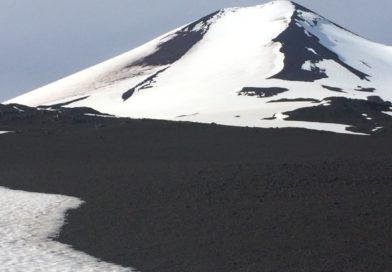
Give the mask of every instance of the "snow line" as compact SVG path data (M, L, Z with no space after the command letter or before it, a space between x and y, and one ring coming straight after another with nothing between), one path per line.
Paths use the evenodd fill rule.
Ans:
M2 271L17 272L44 271L50 272L55 271L69 272L74 271L84 272L91 271L97 271L129 272L134 271L130 268L126 268L101 261L82 252L74 250L69 246L52 240L51 238L56 237L65 221L66 210L75 209L82 205L83 201L75 197L18 191L0 187L0 262Z

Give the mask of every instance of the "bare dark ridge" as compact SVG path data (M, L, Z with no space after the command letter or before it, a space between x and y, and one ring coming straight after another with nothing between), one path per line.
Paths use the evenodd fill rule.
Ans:
M377 103L383 105L387 105L385 106L391 107L392 105L392 103L384 100L381 97L373 95L372 96L368 96L367 99L369 101L374 102L372 103Z
M30 107L23 105L12 103L13 104L9 104L3 105L5 104L0 104L0 117L3 114L13 113L22 112L27 110L31 108Z
M337 27L346 31L352 34L363 38L364 37L342 26L331 21L325 17L319 14L319 13L315 13L329 22ZM302 11L314 13L315 12L295 2L292 2L291 0L291 2L295 7L296 10L300 10Z
M162 43L158 45L158 49L150 55L129 65L125 68L129 68L135 66L159 66L171 64L177 61L183 56L197 43L202 40L204 35L208 30L210 26L207 22L222 11L217 11L213 13L202 18L201 19L190 24L173 34L173 37L169 40ZM202 24L206 27L203 29L195 30L195 28L198 24Z
M332 60L334 61L361 79L369 81L368 75L356 69L342 61L337 54L321 44L319 38L312 34L307 35L304 28L296 24L300 21L304 21L298 16L298 11L302 10L306 12L311 11L297 4L291 19L288 28L272 41L282 43L281 52L285 55L284 64L284 68L279 73L269 78L283 79L283 80L311 82L328 77L325 71L315 66L311 68L311 71L303 70L302 67L305 62L309 60L312 64L316 64L323 60ZM318 54L315 54L307 49L308 48L312 49Z
M59 120L59 116L65 116L72 119L76 123L83 123L85 122L84 118L90 118L89 116L85 116L85 114L93 114L101 116L113 116L113 115L102 113L92 108L86 107L82 107L68 108L60 106L62 105L68 105L65 103L61 104L57 104L56 106L44 106L32 107L19 104L0 104L0 122L6 123L13 124L13 122L18 122L22 120L26 121L35 118L41 118L38 116L44 116L43 118L55 122Z
M123 101L125 101L131 97L137 89L138 90L150 88L152 87L151 84L155 83L155 78L161 73L168 69L170 67L166 67L166 68L160 70L136 85L137 86L135 86L124 93L123 93L122 97Z

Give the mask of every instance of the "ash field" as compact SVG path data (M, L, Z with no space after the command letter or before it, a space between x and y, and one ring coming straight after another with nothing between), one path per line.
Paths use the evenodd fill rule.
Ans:
M283 129L243 128L194 123L103 117L91 109L63 109L59 111L46 111L20 106L7 112L4 105L0 121L1 130L14 132L0 135L0 185L15 190L65 195L80 199L85 202L79 208L68 211L66 223L55 240L103 261L140 271L385 271L392 269L391 193L392 161L390 133L370 136L350 135L290 128Z

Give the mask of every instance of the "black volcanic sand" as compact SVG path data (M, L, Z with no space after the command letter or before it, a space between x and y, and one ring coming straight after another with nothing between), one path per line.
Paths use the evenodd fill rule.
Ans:
M256 129L158 121L84 117L79 110L71 113L33 112L0 115L0 130L16 130L17 133L0 135L0 186L30 191L62 194L79 197L87 202L82 207L69 213L68 220L58 240L106 261L133 267L142 272L266 271L331 272L392 271L392 139L388 135L357 136L293 129Z

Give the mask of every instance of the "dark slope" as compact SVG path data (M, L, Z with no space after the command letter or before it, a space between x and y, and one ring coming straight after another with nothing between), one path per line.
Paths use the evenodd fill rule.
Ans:
M67 223L58 240L95 256L145 272L223 271L296 271L300 272L331 271L360 272L391 271L392 267L392 204L390 199L392 192L392 141L390 137L376 136L369 137L342 135L296 129L253 129L158 121L100 118L83 116L82 111L65 111L60 114L27 110L24 115L7 114L0 116L0 130L15 130L19 133L0 135L0 185L16 189L78 196L87 202L80 209L70 212Z
M172 64L178 60L183 56L197 43L202 40L204 35L208 30L210 25L209 21L216 16L218 16L221 11L216 11L184 27L170 36L163 38L170 38L161 43L156 51L150 55L132 64L128 67L137 66L156 66ZM203 27L196 27L201 25Z
M204 35L208 30L210 26L210 22L215 16L219 16L220 11L216 11L184 27L178 31L162 39L164 40L158 45L157 50L144 58L129 65L124 68L129 68L137 66L160 66L173 64L186 54L193 46L203 39ZM134 93L136 91L149 88L154 81L159 75L161 73L168 69L167 67L160 70L140 83L123 93L122 98L124 101L130 98Z

